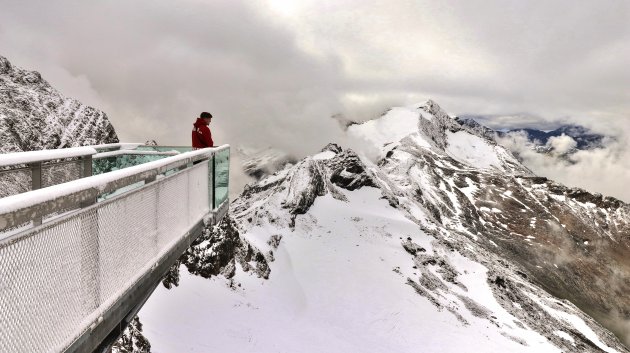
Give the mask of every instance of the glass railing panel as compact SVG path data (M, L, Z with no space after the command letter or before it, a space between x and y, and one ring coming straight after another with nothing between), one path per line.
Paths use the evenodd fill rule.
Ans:
M208 195L209 205L211 209L215 209L214 202L215 202L214 195L214 181L215 183L214 176L215 169L214 164L214 156L209 159L208 164Z
M226 149L216 153L214 159L214 165L215 167L213 175L214 175L214 204L215 208L220 206L222 203L228 199L229 175L229 166L230 150Z
M97 175L135 166L169 157L168 155L140 155L127 154L123 155L120 155L102 158L94 159L92 163L93 169L93 175Z
M95 159L92 161L93 175L98 175L135 166L150 162L169 157L168 155L136 155L130 154L128 155L120 155ZM97 202L100 202L113 197L140 187L145 185L144 181L135 183L113 191L99 195Z
M168 152L175 151L180 153L189 152L193 150L192 147L182 146L139 146L134 150L139 151L147 151L164 152Z

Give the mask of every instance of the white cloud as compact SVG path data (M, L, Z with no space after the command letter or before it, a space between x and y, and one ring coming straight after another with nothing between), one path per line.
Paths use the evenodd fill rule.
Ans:
M326 142L343 140L336 122L328 118L339 111L355 121L372 118L389 106L407 105L432 97L451 113L501 114L523 112L530 124L560 119L585 125L598 132L619 134L630 118L630 74L626 61L630 54L630 28L627 21L630 5L627 1L581 1L579 7L572 1L469 0L465 1L375 1L341 0L335 2L270 0L257 2L241 0L123 1L93 2L62 0L52 2L0 0L0 52L18 66L41 71L43 76L66 95L77 97L106 110L123 140L143 141L152 138L163 144L188 144L190 125L200 111L209 110L217 117L212 123L217 142L278 147L299 156L318 151Z
M552 153L558 156L564 155L571 151L577 147L577 142L571 137L564 134L560 136L554 136L550 137L546 144L550 148Z
M612 196L630 203L630 190L625 186L630 178L630 146L627 139L620 137L616 139L608 138L604 140L604 147L595 149L578 151L567 156L562 155L575 146L575 141L567 136L554 138L548 146L553 147L555 152L548 154L536 153L524 133L512 133L498 141L520 157L525 165L538 175L543 176L571 187L579 187L594 192L599 192L606 196Z

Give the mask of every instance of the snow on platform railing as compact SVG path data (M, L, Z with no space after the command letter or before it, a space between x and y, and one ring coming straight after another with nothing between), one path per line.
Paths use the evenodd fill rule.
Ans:
M167 151L163 152L157 151L146 151L126 150L120 149L122 150L116 150L98 153L92 156L93 159L99 159L113 157L123 155L142 155L163 156L173 156L181 153L177 151Z
M85 178L0 199L0 231L21 225L34 218L57 214L43 223L0 238L0 333L0 352L25 352L83 350L82 342L88 342L103 325L128 301L139 301L134 291L154 269L168 263L165 259L176 259L182 254L172 254L173 249L178 249L203 220L214 222L227 204L227 171L229 164L229 145L189 152L121 170ZM141 181L145 185L96 203L98 195L126 187ZM223 198L215 197L218 184L225 186Z
M51 150L32 151L7 154L0 154L0 198L22 193L87 177L93 174L99 174L140 164L175 155L192 150L192 148L181 147L147 146L137 143L114 143L108 144Z
M88 156L94 155L98 152L94 147L77 147L61 149L43 150L35 151L19 152L4 154L0 154L0 167L29 164L39 162L44 162L54 160Z
M155 179L158 175L170 170L201 160L210 158L220 151L229 150L229 144L215 148L203 149L184 153L174 156L112 172L80 179L70 182L7 197L0 199L0 231L23 224L35 218L44 216L73 204L77 205L95 200L99 195L117 190L135 183Z
M112 143L108 144L104 144L89 146L92 147L98 151L109 150L133 150L143 145L142 143Z

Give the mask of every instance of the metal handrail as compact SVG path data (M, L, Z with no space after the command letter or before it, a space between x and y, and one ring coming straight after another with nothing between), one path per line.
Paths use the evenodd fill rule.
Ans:
M91 157L95 160L97 159L113 157L123 155L145 155L166 156L172 156L177 155L182 153L175 151L166 151L162 152L154 151L147 151L125 150L115 150L113 151L101 152L96 154Z
M144 145L141 143L112 143L108 144L104 144L89 146L100 152L102 150L131 150Z
M197 161L210 158L220 151L230 149L228 144L223 146L192 151L163 159L124 169L76 180L70 183L56 185L43 189L39 189L20 194L10 196L0 199L0 232L29 222L60 210L68 209L75 205L88 204L94 203L98 196L142 181L153 180L159 175L174 169L188 166ZM0 246L6 239L0 239Z
M78 147L63 149L46 150L36 151L19 152L4 154L0 154L0 167L8 167L18 165L24 165L62 159L91 156L97 153L96 148L86 146L84 147Z

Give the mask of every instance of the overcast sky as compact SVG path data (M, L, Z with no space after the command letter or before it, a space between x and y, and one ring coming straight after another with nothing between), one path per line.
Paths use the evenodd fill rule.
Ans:
M302 155L315 152L328 142L343 138L331 115L340 112L356 120L372 118L389 106L409 104L432 98L452 114L497 114L516 118L496 120L496 125L556 120L576 121L600 131L617 134L630 129L630 1L475 1L399 1L185 0L86 1L74 0L35 1L0 0L0 53L17 66L38 71L61 92L107 112L122 140L142 142L154 138L161 144L189 145L192 120L204 109L214 114L213 127L216 142L236 145L275 146Z

